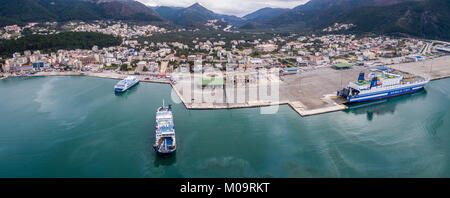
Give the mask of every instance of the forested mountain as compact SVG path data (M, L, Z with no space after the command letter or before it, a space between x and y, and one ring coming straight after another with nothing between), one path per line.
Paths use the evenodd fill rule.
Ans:
M191 28L203 28L208 20L218 19L221 26L228 24L244 29L273 29L295 31L319 31L336 23L351 23L355 25L347 32L358 33L401 34L436 39L443 39L450 40L450 0L312 0L305 4L291 9L264 8L247 15L242 18L230 15L217 14L197 3L185 8L161 6L153 9L133 0L0 0L0 26L19 23L47 21L90 20L96 20L100 19L107 20L113 19L165 24L170 22L176 25Z
M357 26L351 30L354 32L359 33L366 33L366 32L382 34L403 34L426 38L433 39L439 39L450 40L450 0L425 0L427 1L415 2L406 2L390 6L369 6L353 9L346 12L336 18L335 21L342 23L351 23Z
M267 20L278 16L281 14L286 12L290 10L291 9L275 8L265 7L267 8L263 8L251 13L246 15L243 17L246 21L251 22L259 22Z
M87 32L64 32L64 33L49 35L28 35L15 40L7 40L0 42L0 56L6 57L11 55L16 52L22 52L26 50L41 50L44 52L52 52L56 51L60 49L91 49L95 45L101 48L105 47L121 45L122 39L111 35L106 35L101 33Z
M274 29L302 31L319 31L336 23L347 24L354 24L355 26L347 31L354 33L367 33L388 34L407 35L435 39L441 39L450 40L450 0L312 0L307 3L296 7L275 17L259 22L254 22L245 24L240 28L247 29L265 29L269 28Z
M110 19L125 20L149 22L165 22L155 11L141 3L131 0L0 0L0 25L4 25L29 22L50 21L86 20Z

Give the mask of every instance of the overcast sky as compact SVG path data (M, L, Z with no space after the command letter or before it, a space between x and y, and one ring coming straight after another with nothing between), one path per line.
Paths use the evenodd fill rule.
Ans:
M152 6L171 6L186 7L191 5L197 2L203 6L217 13L233 15L239 16L243 16L264 7L283 8L292 8L302 4L310 0L137 0L147 5Z

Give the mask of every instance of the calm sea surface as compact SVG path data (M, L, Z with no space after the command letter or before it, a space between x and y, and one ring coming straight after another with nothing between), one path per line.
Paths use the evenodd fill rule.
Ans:
M375 102L354 105L346 111L302 118L287 106L280 106L277 114L261 116L259 108L209 111L189 111L181 104L173 104L177 135L178 151L172 158L164 159L157 157L152 148L155 113L163 100L172 103L170 85L142 83L123 95L115 95L112 90L117 80L83 77L39 77L35 78L12 78L0 81L0 177L450 177L450 79L431 82L422 92Z

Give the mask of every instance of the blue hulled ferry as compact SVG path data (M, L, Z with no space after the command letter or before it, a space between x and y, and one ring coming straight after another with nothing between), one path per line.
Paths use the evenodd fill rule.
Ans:
M358 81L349 83L347 87L337 92L337 95L341 97L346 100L346 103L350 103L361 102L380 99L387 98L410 93L416 92L423 89L425 85L429 82L429 79L417 76L401 74L390 71L380 71L376 72L372 72L366 77L364 73L360 73Z
M125 92L129 89L133 87L139 83L139 81L136 77L130 76L126 78L125 79L120 81L115 85L114 89L116 93L121 93Z

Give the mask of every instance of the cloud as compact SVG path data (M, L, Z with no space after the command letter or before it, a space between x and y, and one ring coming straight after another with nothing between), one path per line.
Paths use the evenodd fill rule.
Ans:
M197 2L203 6L217 13L233 15L239 16L243 16L250 13L262 8L266 7L279 8L292 8L305 3L310 0L222 0L218 1L214 0L137 0L147 5L152 6L169 6L186 7L191 5Z

